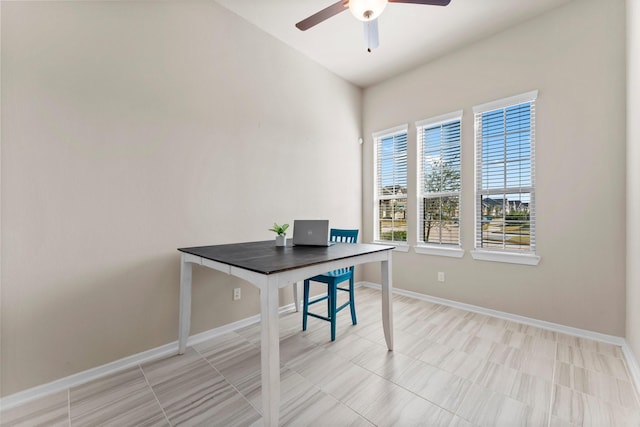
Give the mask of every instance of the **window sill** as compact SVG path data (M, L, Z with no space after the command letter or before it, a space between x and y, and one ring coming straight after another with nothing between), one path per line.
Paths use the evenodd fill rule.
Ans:
M503 252L480 250L472 250L471 254L474 260L478 260L487 261L509 263L535 266L539 264L541 258L534 254L521 254L517 253Z
M393 250L397 252L409 252L409 250L410 246L405 242L383 241L376 240L371 243L375 244L379 244L390 245L395 246Z
M432 245L415 245L414 249L416 253L421 254L440 256L450 257L457 258L462 258L464 255L464 250L458 247L443 247Z

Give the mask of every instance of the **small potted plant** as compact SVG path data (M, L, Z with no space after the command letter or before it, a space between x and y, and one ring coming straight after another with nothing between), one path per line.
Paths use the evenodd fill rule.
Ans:
M276 240L276 246L282 247L286 246L286 230L288 229L289 225L290 224L284 224L280 226L276 223L275 222L273 227L268 230L277 233Z

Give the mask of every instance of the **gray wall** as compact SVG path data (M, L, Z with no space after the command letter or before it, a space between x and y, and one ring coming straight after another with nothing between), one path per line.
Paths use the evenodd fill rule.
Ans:
M637 359L640 354L640 223L638 223L638 214L640 210L640 150L640 88L640 3L636 0L627 0L627 91L628 95L627 110L627 269L627 301L626 336L629 344Z
M576 1L366 90L364 96L364 133L367 137L363 157L363 227L365 240L373 238L372 133L403 123L410 123L409 152L409 243L416 242L416 148L415 121L463 109L462 132L462 187L461 228L463 249L470 251L474 244L474 130L472 106L537 89L537 207L537 252L542 261L536 267L473 260L468 252L460 259L405 253L394 253L394 285L399 288L579 328L620 336L625 334L625 1L581 0ZM375 267L366 267L365 279L377 283L380 274ZM446 272L446 283L437 283L437 271Z
M179 247L274 238L267 229L275 222L290 222L295 218L329 218L335 227L361 227L361 148L358 142L361 124L361 91L210 1L160 2L1 2L2 82L2 269L1 392L4 396L177 340ZM193 334L259 313L258 290L217 272L194 269ZM232 302L233 287L243 287L243 300ZM280 302L292 303L290 290L285 289Z

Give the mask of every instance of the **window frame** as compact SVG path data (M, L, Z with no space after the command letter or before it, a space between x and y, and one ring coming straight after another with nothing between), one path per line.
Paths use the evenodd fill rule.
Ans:
M417 167L416 182L417 186L416 197L417 202L416 211L417 222L416 227L417 237L414 249L416 253L461 258L464 254L462 247L462 139L462 127L463 109L451 112L415 122L416 130L417 154ZM458 122L460 130L459 144L459 154L460 162L458 190L454 191L431 193L424 191L424 172L423 155L425 139L424 138L424 131L439 126L441 127L452 122ZM428 198L442 197L453 196L458 197L458 241L454 244L426 242L423 240L424 214L423 210L424 200ZM441 147L443 142L441 139L440 143Z
M396 195L385 197L380 197L379 184L379 166L378 161L379 145L382 139L398 135L405 134L407 139L407 153L409 146L409 141L408 124L404 124L372 133L373 145L373 202L373 234L375 243L383 243L396 245L396 250L408 252L408 232L409 228L407 226L407 237L405 241L397 240L380 240L379 227L380 220L379 213L379 204L380 200L394 200L403 199L405 202L405 216L407 211L406 207L408 202L408 188L404 197L400 197ZM408 152L407 154L406 175L405 179L408 187Z
M535 195L536 189L535 174L536 106L538 95L538 90L532 91L479 105L473 107L474 118L475 174L475 200L474 249L471 253L472 257L477 260L491 261L531 265L536 265L540 262L540 258L536 253L536 199ZM482 155L483 143L481 123L483 114L498 110L504 110L525 103L530 103L530 139L529 143L530 157L530 186L509 187L506 181L501 189L482 189ZM530 235L529 250L511 250L507 248L490 248L482 247L482 196L493 194L513 194L520 193L525 189L529 194L529 229Z

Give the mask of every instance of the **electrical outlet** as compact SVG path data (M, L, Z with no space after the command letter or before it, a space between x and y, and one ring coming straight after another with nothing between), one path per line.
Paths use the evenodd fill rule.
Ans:
M445 273L443 272L438 272L438 274L437 278L438 282L444 282L445 280Z
M241 298L241 288L234 288L233 295L233 300L240 300Z

